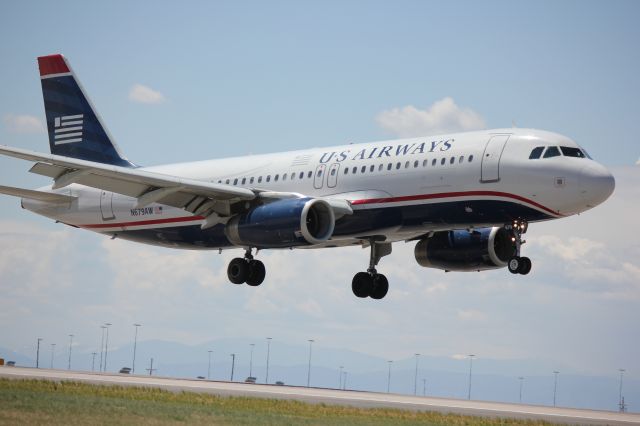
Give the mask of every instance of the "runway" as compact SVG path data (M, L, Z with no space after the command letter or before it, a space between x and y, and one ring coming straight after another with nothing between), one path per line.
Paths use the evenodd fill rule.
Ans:
M320 403L368 408L390 408L420 411L430 411L489 417L501 417L536 420L541 419L555 423L574 424L623 425L640 424L640 414L636 414L565 408L439 398L411 396L405 395L343 390L224 382L145 376L56 370L14 367L0 367L0 377L15 379L40 379L56 381L74 381L92 384L149 387L159 388L171 391L183 391L205 393L227 396L242 396L275 399L296 400L311 403Z

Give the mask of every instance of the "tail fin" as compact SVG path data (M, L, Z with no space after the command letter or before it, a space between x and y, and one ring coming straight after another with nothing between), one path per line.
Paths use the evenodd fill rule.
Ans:
M66 59L60 54L38 57L38 59L51 153L64 156L108 164L129 167L136 167L122 155L106 129Z

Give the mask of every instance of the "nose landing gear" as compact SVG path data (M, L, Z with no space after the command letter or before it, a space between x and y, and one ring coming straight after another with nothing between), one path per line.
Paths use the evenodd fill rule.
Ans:
M235 284L241 284L245 283L251 286L258 286L265 280L266 270L264 264L260 261L254 259L251 253L251 249L248 249L245 254L244 258L235 258L229 263L227 271L228 279Z
M512 231L512 238L515 244L516 250L515 255L511 257L507 264L509 272L516 274L526 275L531 271L532 263L528 257L520 257L521 245L526 243L526 241L522 239L522 235L528 230L528 223L523 220L516 220L511 224L505 225L505 229Z
M362 298L370 297L377 300L384 298L388 292L389 286L388 280L383 274L379 274L375 268L379 262L381 258L391 253L392 249L391 243L377 243L372 241L369 267L366 272L358 272L354 277L352 281L352 290L355 296Z

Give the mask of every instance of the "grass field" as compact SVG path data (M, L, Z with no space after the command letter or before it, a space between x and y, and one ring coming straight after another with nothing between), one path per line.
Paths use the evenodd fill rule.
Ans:
M266 425L436 425L547 425L551 423L484 418L423 412L419 413L392 409L365 409L313 404L291 401L238 397L221 397L207 394L189 393L174 393L157 389L92 385L70 382L0 379L0 425L46 424L51 425L85 425L116 424L147 425L182 424L235 425L261 424Z

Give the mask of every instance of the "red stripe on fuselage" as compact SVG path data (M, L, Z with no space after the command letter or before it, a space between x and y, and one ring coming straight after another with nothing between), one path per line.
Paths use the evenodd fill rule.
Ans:
M76 225L80 227L92 229L125 227L137 226L152 225L172 223L177 223L193 221L200 221L205 218L201 216L192 216L190 217L185 217L169 218L148 220L128 222L94 224Z
M355 200L350 203L355 206L375 204L394 203L413 201L476 196L488 196L514 199L529 204L547 212L555 216L563 216L563 215L536 202L515 194L493 191L467 191L465 192L455 192L417 195L381 198ZM93 229L115 228L139 226L189 222L205 220L202 216L167 218L127 222L109 223L76 225L82 228Z
M436 199L461 197L480 196L485 196L509 198L530 204L553 215L561 216L561 214L538 203L521 196L504 192L490 191L466 191L462 192L455 192L428 194L415 195L396 197L379 198L355 200L350 203L353 205L380 204L387 203L394 203L412 201Z

